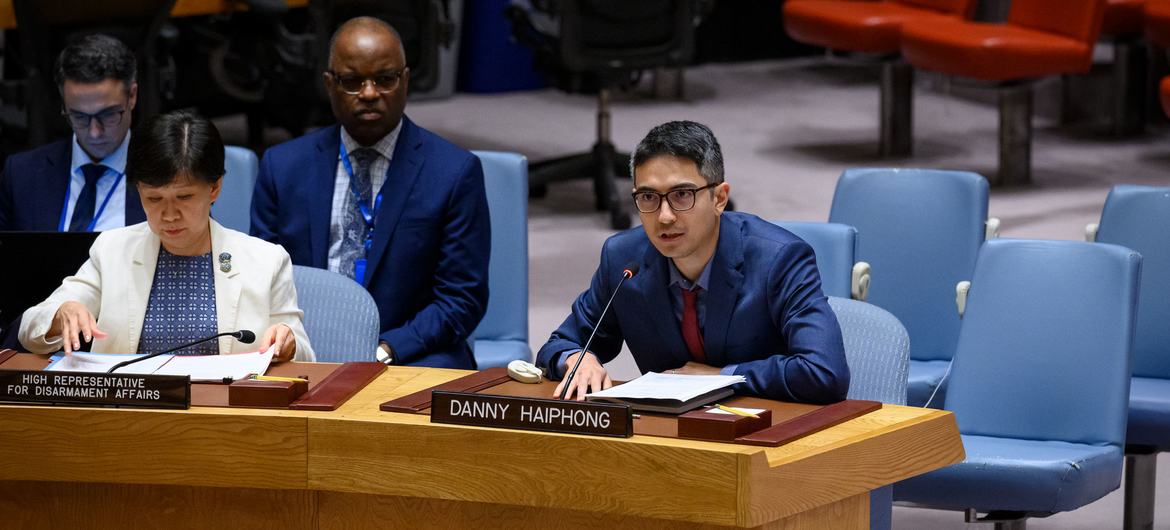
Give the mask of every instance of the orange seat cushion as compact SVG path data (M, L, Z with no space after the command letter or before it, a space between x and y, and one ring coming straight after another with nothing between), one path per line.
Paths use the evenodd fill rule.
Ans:
M1159 46L1166 48L1170 48L1170 0L1151 0L1146 3L1144 14L1144 25L1147 38Z
M1170 117L1170 76L1169 76L1162 79L1160 85L1160 98L1163 110Z
M790 36L797 41L842 51L876 53L894 53L899 50L903 23L911 21L928 23L955 18L949 15L892 2L861 2L845 0L803 0L795 2L786 2L784 8L784 26Z
M1123 34L1138 33L1143 30L1143 16L1146 0L1106 0L1101 32L1105 34L1119 35Z
M1071 38L1009 25L977 23L954 20L947 20L930 24L908 24L903 31L902 53L905 60L916 67L952 75L995 81L1030 78L1069 73L1084 73L1091 67L1091 46Z

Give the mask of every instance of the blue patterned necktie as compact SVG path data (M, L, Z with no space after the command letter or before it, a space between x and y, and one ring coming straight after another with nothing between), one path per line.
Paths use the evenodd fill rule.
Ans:
M98 180L105 172L107 166L90 163L80 167L83 174L85 182L77 200L68 230L72 232L86 231L89 225L94 218L97 194L96 188Z
M350 190L346 199L344 230L341 246L340 273L359 281L355 276L354 264L359 259L365 257L364 243L369 229L358 207L358 196L372 214L372 184L370 174L371 167L379 155L375 150L368 148L359 148L350 153L354 172L351 177Z

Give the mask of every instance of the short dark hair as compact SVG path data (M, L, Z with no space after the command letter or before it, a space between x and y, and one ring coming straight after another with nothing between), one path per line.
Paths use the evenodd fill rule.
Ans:
M209 120L187 111L178 111L153 117L135 129L130 138L127 157L126 172L127 182L131 184L141 183L154 188L172 183L182 173L193 179L213 184L225 174L225 150L219 131Z
M630 176L634 176L635 168L653 157L664 155L670 155L688 159L695 163L700 174L708 184L715 184L724 182L724 168L720 145L711 130L705 125L690 121L671 121L654 127L638 144L630 159Z
M62 90L66 80L78 83L96 83L109 79L121 80L127 89L136 81L137 71L137 63L134 53L118 39L104 34L93 34L84 36L65 47L57 57L55 79L58 89Z

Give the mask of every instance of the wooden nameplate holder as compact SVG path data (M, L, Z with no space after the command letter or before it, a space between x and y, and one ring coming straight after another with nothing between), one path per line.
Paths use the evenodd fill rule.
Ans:
M727 439L724 435L699 438L704 440L775 447L882 408L882 404L876 401L848 400L825 406L783 402L754 397L736 396L723 403L738 408L766 409L771 418L770 424L752 432ZM383 403L380 407L381 411L421 414L429 414L432 403L432 391L482 393L503 396L538 398L552 398L557 382L545 381L539 384L526 384L511 380L503 368L494 368L475 373ZM679 416L644 413L633 417L633 434L677 438L681 437Z
M331 411L339 407L387 369L384 364L376 362L348 362L343 364L286 362L272 365L267 372L268 375L291 377L307 376L309 381L304 392L290 399L290 393L297 394L295 389L280 390L281 385L265 385L261 392L276 393L261 397L245 398L245 403L252 399L252 404L232 404L230 387L246 382L238 381L228 385L212 383L196 383L190 385L189 401L192 406L223 407L265 407L286 408L295 410ZM8 349L0 351L0 370L30 370L38 372L50 364L48 356L23 353Z

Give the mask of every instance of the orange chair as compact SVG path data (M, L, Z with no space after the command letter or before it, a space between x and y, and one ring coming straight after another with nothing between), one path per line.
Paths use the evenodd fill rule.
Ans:
M882 66L880 128L880 151L883 156L906 156L912 152L912 104L913 70L898 57L903 26L911 23L932 24L938 21L955 20L970 16L975 4L974 0L886 0L875 2L861 2L853 0L788 0L783 9L784 28L792 38L803 43L821 46L836 51L876 55Z
M1150 0L1146 4L1144 12L1144 27L1147 38L1155 45L1164 49L1170 49L1170 0ZM1160 102L1165 113L1170 117L1170 76L1162 79L1159 88Z
M1087 73L1091 66L1093 48L1099 36L1106 0L1012 0L1007 24L974 23L958 20L940 20L931 24L909 25L904 28L901 49L904 59L915 67L960 77L992 82L999 89L999 170L991 184L1021 184L1031 182L1032 81L1046 76Z

